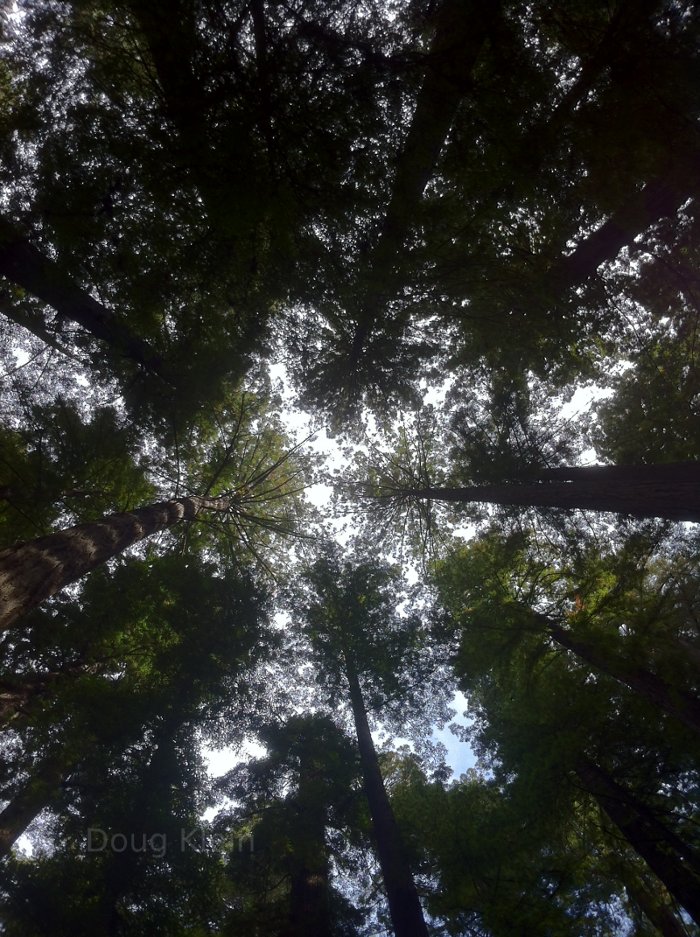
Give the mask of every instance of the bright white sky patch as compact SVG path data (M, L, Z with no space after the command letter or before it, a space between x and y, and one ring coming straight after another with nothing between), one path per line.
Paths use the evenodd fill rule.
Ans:
M251 739L247 739L240 748L225 747L219 749L211 748L206 746L201 749L210 777L215 778L220 777L237 765L246 761L263 757L266 753L265 747Z

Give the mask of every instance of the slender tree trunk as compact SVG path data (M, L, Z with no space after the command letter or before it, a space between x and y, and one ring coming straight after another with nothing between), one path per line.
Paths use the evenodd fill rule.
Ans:
M396 937L428 937L420 901L406 857L400 834L384 785L368 722L359 680L351 655L345 650L344 657L366 795L368 800L381 868L393 926Z
M689 159L686 173L692 173L687 177L675 167L669 169L668 174L651 180L638 192L631 196L621 208L584 240L579 243L571 254L560 259L551 270L548 280L557 291L575 286L593 275L601 264L615 259L622 248L631 245L638 235L663 218L674 216L694 190L683 182L693 179L694 159Z
M0 289L0 314L4 315L39 338L47 345L53 348L62 354L80 363L81 359L79 355L74 353L71 349L59 342L56 334L48 331L46 321L41 313L11 302L8 297L6 291Z
M679 720L696 733L700 735L700 700L686 692L671 686L654 673L643 668L632 665L621 655L611 655L603 652L590 642L580 640L567 629L545 616L538 616L554 640L597 669L633 690L653 704Z
M89 294L74 283L56 262L46 257L29 242L24 234L5 218L0 217L0 274L50 306L66 319L77 323L96 338L107 343L120 354L136 361L148 370L162 376L162 362L158 355L142 340L133 334L126 324L111 310L102 305ZM20 313L16 315L8 302L2 304L2 312L45 340L49 330L41 323L31 324L35 317Z
M569 509L576 508L625 514L637 517L656 517L679 521L700 522L700 462L690 463L663 463L655 466L599 466L563 468L542 473L543 481L527 484L508 483L458 488L431 488L398 489L386 496L467 503L491 503L505 505ZM571 481L559 480L571 476Z
M630 845L664 884L668 891L688 913L700 925L700 878L695 851L657 819L651 811L597 765L582 758L576 766L576 772L585 789L590 793Z
M133 544L156 532L170 527L182 520L192 520L204 509L224 512L229 506L228 499L188 497L159 503L130 512L109 515L99 522L82 524L27 542L0 551L0 630L10 627L16 619L49 597Z
M398 157L392 190L377 243L369 258L366 288L363 296L353 343L353 359L359 360L364 343L381 308L396 289L396 267L400 261L406 239L416 221L416 214L424 191L433 174L441 151L444 146L460 102L469 88L472 70L485 41L499 4L495 2L485 4L467 0L443 0L435 16L435 34L426 59L426 74L416 102L414 113L401 151Z
M46 759L37 768L24 786L5 807L0 814L0 857L7 855L18 838L43 809L50 806L68 768L65 759L58 755Z

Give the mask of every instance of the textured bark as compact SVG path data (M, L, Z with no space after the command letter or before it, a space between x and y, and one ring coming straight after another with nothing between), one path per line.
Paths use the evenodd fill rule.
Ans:
M604 673L633 690L653 704L679 720L696 733L700 735L700 701L695 697L668 684L653 672L629 663L623 656L603 652L592 643L579 639L570 631L545 616L540 616L541 620L552 637L556 642Z
M663 482L668 483L693 482L700 485L700 462L685 461L683 462L625 465L564 466L540 471L537 476L542 480L578 481L596 481L601 483L620 482L627 484L642 482Z
M0 857L7 855L18 838L43 809L51 804L67 769L66 761L59 755L47 759L38 766L28 781L0 813Z
M672 520L700 522L700 462L658 464L654 466L575 467L550 470L542 473L543 481L527 484L503 484L453 488L396 489L396 497L468 503L490 503L506 505L569 509L576 508L625 514L637 517L658 517ZM571 476L571 481L557 480Z
M344 657L365 790L368 801L375 839L393 926L396 937L429 937L418 895L406 858L400 834L384 785L368 722L358 677L350 652L344 651Z
M700 924L700 878L696 851L683 842L678 836L662 824L650 810L597 765L582 758L576 767L576 772L585 789L590 793L630 845L663 883L669 892L688 913L696 923Z
M162 363L159 357L145 342L138 338L114 312L101 304L73 282L56 262L46 257L28 241L25 235L6 219L0 217L0 274L55 309L63 318L77 323L96 338L107 343L119 354L134 360L147 369L162 376ZM49 331L32 316L19 312L15 313L10 303L3 303L2 312L44 340Z
M228 499L217 499L190 497L158 503L135 511L111 515L98 522L83 524L5 549L0 552L0 630L10 627L16 619L49 597L133 544L156 532L170 527L182 520L193 520L202 509L224 511L229 507Z

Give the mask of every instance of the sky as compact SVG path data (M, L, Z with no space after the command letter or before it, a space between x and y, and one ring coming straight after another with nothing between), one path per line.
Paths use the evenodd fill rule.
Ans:
M210 776L219 777L242 762L264 756L265 748L253 740L248 740L240 751L229 748L216 748L204 747L203 752ZM475 758L469 746L457 738L447 727L440 730L434 729L432 735L433 741L440 741L447 749L445 761L452 770L455 779L475 765ZM464 714L468 709L468 703L462 692L457 692L452 703L452 708L458 711L451 724L464 726L469 722ZM379 748L385 737L380 729L372 733L375 743ZM397 746L408 740L402 739L394 739Z

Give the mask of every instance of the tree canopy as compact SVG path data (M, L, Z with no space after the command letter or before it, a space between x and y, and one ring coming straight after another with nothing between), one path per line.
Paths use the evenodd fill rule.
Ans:
M453 937L700 935L699 759L700 469L699 300L700 8L690 0L496 1L459 0L19 0L2 11L0 47L0 929L12 937L94 934ZM437 741L449 724L455 745Z

